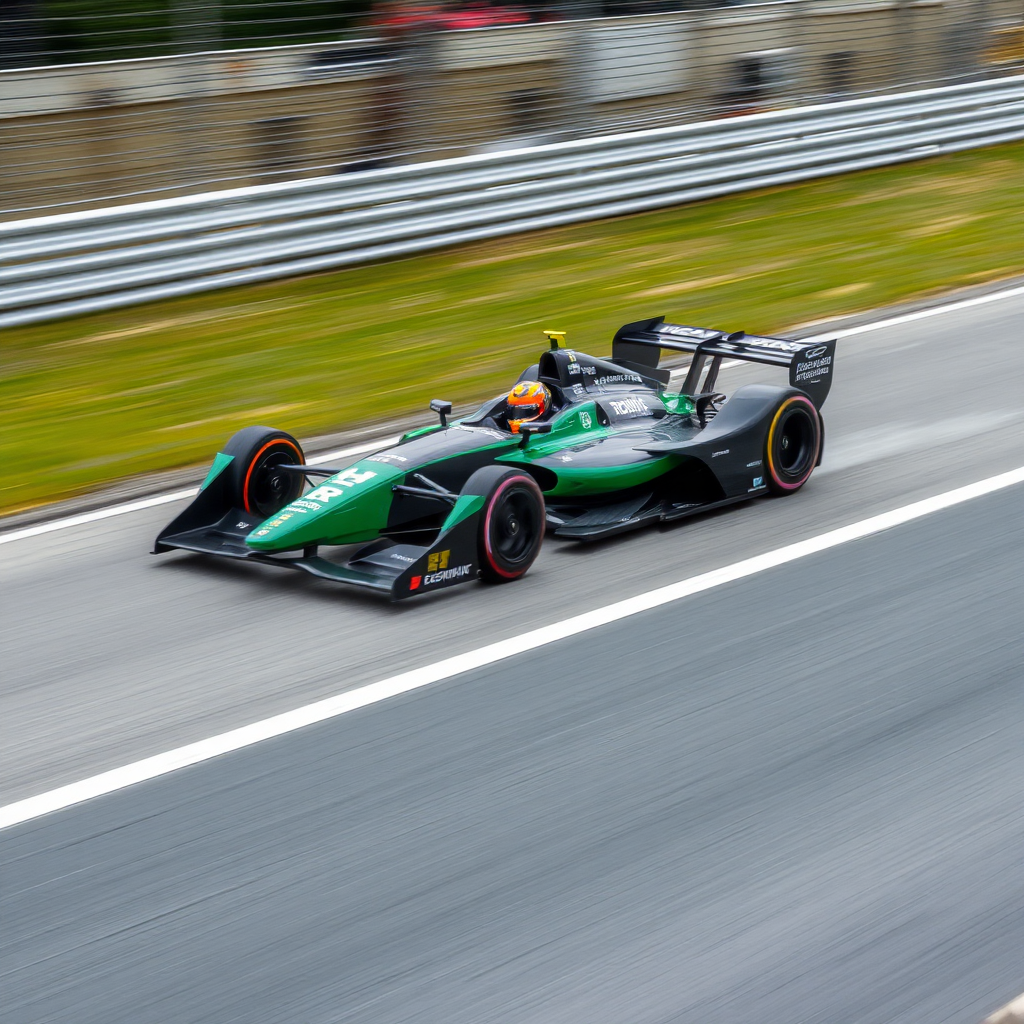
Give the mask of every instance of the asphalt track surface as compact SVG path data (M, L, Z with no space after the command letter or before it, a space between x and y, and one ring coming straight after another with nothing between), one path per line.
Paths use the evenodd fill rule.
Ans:
M1020 877L1021 663L1024 658L1024 488L1019 486L881 534L551 646L414 695L361 711L11 829L2 839L5 1021L473 1022L848 1021L973 1023L1019 990L1024 934Z
M453 681L0 833L3 879L0 974L8 1020L930 1020L975 1021L1021 990L1020 784L1022 496L1019 487ZM1 779L3 803L705 570L1024 464L1024 356L1019 347L1020 298L859 336L841 344L827 415L826 462L802 493L589 548L550 544L527 579L509 588L471 587L396 607L273 570L143 554L172 506L6 545L0 552L5 601Z

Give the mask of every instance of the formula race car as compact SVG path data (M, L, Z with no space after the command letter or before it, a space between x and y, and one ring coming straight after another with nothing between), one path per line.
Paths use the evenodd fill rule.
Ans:
M831 385L835 341L796 341L669 324L658 318L624 325L615 335L609 360L563 348L564 333L546 330L550 346L522 375L510 394L491 399L470 417L448 423L452 403L435 399L430 405L440 422L406 433L398 443L341 470L307 466L299 443L288 433L259 426L243 429L218 453L195 500L157 536L154 552L175 548L286 567L402 599L477 579L496 584L522 577L536 558L544 535L590 542L651 523L670 521L757 496L790 494L803 486L821 459L824 435L820 411ZM720 366L728 359L787 367L789 386L753 384L740 387L728 398L715 390ZM680 391L670 390L671 372L658 365L662 349L692 354ZM339 561L322 557L320 547L362 545Z

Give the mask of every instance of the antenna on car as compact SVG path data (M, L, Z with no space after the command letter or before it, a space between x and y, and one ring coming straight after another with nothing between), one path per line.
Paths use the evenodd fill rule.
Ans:
M564 341L566 336L566 332L562 331L544 329L542 333L549 339L551 350L557 350Z

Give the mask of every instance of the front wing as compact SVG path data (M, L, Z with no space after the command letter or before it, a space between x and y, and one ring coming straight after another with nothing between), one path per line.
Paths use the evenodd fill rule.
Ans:
M414 545L382 537L359 548L342 564L323 558L314 544L299 553L270 554L254 550L246 544L246 537L261 524L249 514L231 505L221 480L216 478L209 486L201 490L193 502L160 533L154 546L154 553L177 549L302 571L322 579L387 594L394 601L443 589L476 579L479 575L478 552L479 508L457 520L451 518L428 545Z

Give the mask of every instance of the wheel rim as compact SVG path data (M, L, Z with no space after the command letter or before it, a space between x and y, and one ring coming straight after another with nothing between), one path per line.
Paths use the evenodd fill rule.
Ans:
M524 477L509 477L500 483L489 497L482 532L482 557L493 580L513 580L523 575L535 559L543 537L544 527L544 504L538 488L532 480Z
M780 471L789 478L798 478L805 473L814 455L816 432L808 414L803 408L795 408L780 426L778 446L778 463Z
M528 559L536 534L537 518L535 504L528 493L521 489L513 489L503 496L494 511L491 523L491 549L502 561L511 567Z
M302 479L281 469L281 465L294 464L297 455L285 441L276 445L266 447L249 471L245 497L247 510L257 513L265 518L273 515L296 497L301 489Z
M791 492L801 487L811 474L819 456L821 439L820 424L817 412L809 400L802 396L794 396L785 400L778 408L769 430L766 452L767 467L772 487L778 492Z

